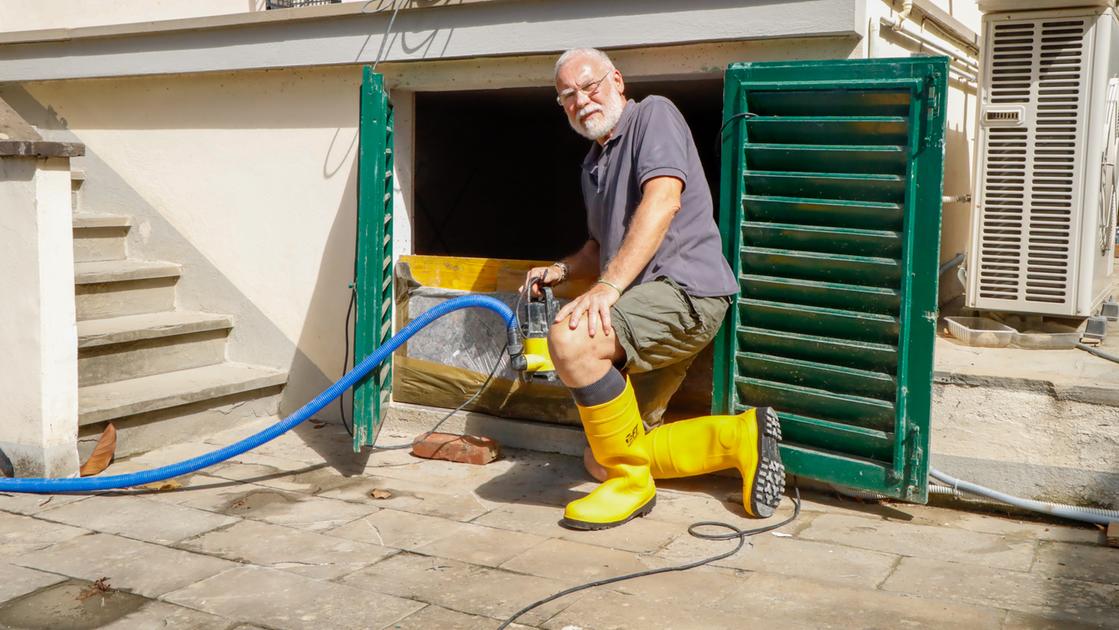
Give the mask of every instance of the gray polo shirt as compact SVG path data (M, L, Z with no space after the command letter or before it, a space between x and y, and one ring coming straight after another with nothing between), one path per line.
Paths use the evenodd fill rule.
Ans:
M590 236L600 245L600 269L604 269L620 248L627 228L642 197L642 185L652 177L674 176L684 183L680 209L674 218L660 247L633 283L640 284L665 276L673 280L693 296L704 297L737 294L738 284L722 252L722 243L713 215L712 199L689 127L678 109L665 97L649 96L640 102L628 101L612 136L604 146L594 143L584 160L581 180Z

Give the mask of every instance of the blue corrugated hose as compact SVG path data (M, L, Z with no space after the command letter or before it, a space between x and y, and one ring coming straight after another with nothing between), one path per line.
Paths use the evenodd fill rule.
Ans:
M0 478L0 491L11 492L41 493L80 492L124 488L152 483L180 476L219 463L257 447L283 434L308 419L359 381L417 332L435 320L451 312L472 307L486 308L500 315L508 327L516 326L514 312L509 306L491 296L465 295L440 304L420 315L336 382L290 416L265 430L215 451L173 464L135 473L101 477L71 478Z

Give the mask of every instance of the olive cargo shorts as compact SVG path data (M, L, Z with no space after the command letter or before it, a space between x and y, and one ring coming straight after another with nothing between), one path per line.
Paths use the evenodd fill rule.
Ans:
M719 329L731 300L731 296L711 297L692 297L667 277L630 287L614 305L611 310L612 323L619 342L626 354L625 364L618 367L629 374L645 426L648 431L660 424L670 399L680 386L696 355L712 341Z

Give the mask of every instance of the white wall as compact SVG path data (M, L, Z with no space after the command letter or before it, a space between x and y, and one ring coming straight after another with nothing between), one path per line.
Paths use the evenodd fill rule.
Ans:
M974 168L977 98L976 87L960 80L953 74L950 78L947 109L946 150L944 174L944 194L952 196L971 194ZM879 27L881 17L893 18L897 13L886 0L869 0L867 13L868 31L865 53L877 57L900 57L918 54L937 54L929 50L922 51L914 42ZM967 248L971 211L971 203L947 203L943 205L940 257L943 263ZM974 0L934 0L936 4L977 33L980 27L980 14ZM922 31L929 39L943 47L959 48L961 43L946 39L934 26L922 27L920 14L916 11L911 14L913 21L906 26L915 31ZM962 293L963 288L951 273L941 277L941 301Z
M264 9L265 0L4 0L0 5L0 32L14 32L18 31L110 25L238 13Z

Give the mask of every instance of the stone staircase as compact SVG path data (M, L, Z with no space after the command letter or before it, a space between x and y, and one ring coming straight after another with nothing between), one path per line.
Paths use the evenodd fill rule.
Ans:
M276 414L287 372L271 368L228 361L227 342L235 321L228 315L186 311L176 309L176 285L183 269L173 262L138 260L128 258L127 237L132 224L131 217L81 212L75 199L73 223L79 376L79 453L84 459L109 421L118 429L117 457L130 455L175 442L182 442L234 426L239 422ZM83 177L74 173L74 190L80 189Z

